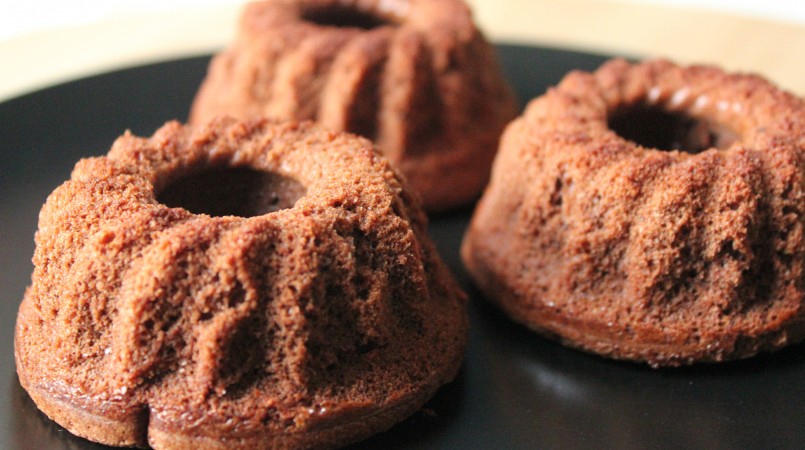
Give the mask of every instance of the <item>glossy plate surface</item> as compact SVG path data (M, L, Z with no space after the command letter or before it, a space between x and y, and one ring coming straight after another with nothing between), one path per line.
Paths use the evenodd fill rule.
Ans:
M457 380L441 390L427 406L396 427L357 446L363 448L669 448L766 448L799 447L805 444L805 346L800 345L745 361L671 370L653 370L645 366L611 361L565 348L510 322L481 300L459 262L458 250L471 210L432 217L431 233L447 263L470 294L471 336L465 364ZM80 157L106 154L114 139L128 129L138 135L149 136L168 119L185 118L194 94L206 70L208 58L192 58L118 71L57 86L0 104L0 332L0 449L94 449L107 448L75 437L42 415L18 384L13 357L13 330L18 306L30 278L38 211L51 191L69 177L73 165ZM522 103L538 95L572 69L594 70L605 57L543 48L501 45L499 49L501 61Z

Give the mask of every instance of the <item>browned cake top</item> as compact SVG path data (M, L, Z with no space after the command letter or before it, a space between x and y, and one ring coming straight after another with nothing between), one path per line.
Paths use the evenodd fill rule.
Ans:
M709 66L681 67L662 60L633 64L614 59L594 73L574 72L527 107L526 113L506 130L493 172L493 179L479 206L464 245L464 257L482 287L518 320L589 350L621 358L644 360L656 365L745 357L801 339L805 331L803 305L803 260L805 108L801 100L752 75L730 74Z
M466 332L464 297L444 267L426 233L426 219L416 200L369 141L303 124L278 124L261 120L238 122L227 119L196 129L169 122L150 139L124 134L105 157L80 160L69 180L53 192L41 211L32 281L21 307L16 333L16 355L21 382L44 411L73 432L106 443L144 445L147 434L151 445L267 445L333 445L359 439L399 421L453 377L461 360ZM103 427L104 419L124 431Z

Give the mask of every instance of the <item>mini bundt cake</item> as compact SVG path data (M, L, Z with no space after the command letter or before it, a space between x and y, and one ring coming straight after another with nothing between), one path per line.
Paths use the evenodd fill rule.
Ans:
M617 359L642 361L656 367L744 358L804 339L803 262L805 102L757 76L725 73L717 68L701 66L680 67L662 59L635 64L615 59L593 73L571 72L560 84L529 104L524 115L506 128L493 169L492 180L477 207L462 246L462 259L482 293L517 321L569 345Z
M199 125L222 113L242 118L262 115L279 119L314 120L333 130L353 132L373 140L381 151L402 173L421 195L427 210L443 210L473 201L485 186L501 132L519 109L501 73L494 51L474 25L469 8L460 0L269 0L246 5L236 39L231 47L214 58L192 108L189 122Z
M222 119L196 129L169 122L148 140L127 134L118 139L107 156L80 160L68 181L52 192L40 214L32 282L20 307L15 334L15 354L20 382L42 411L71 432L105 444L165 448L218 448L331 447L352 442L389 427L416 410L443 384L454 378L462 359L467 329L465 298L427 237L426 219L419 204L368 140L303 124Z

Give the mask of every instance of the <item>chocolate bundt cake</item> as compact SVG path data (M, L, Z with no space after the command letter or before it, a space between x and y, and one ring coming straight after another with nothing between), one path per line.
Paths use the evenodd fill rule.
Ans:
M246 5L237 37L231 47L214 58L192 108L190 122L199 125L222 113L242 118L262 115L281 119L316 120L330 129L355 133L373 140L381 152L395 165L422 196L427 210L443 210L475 200L488 180L490 167L502 128L517 115L517 105L502 76L492 48L476 28L468 8L461 0L269 0Z
M633 64L614 59L593 73L572 72L543 96L531 102L523 116L512 123L505 132L488 187L476 209L462 247L462 258L481 290L515 320L569 345L614 358L642 361L656 367L743 358L802 340L805 335L804 261L803 223L805 219L805 103L757 76L725 73L714 67L680 67L662 60Z
M68 181L53 192L41 210L32 282L20 307L15 334L15 354L20 382L42 411L71 432L105 444L165 448L219 448L330 447L356 441L390 426L416 410L443 384L454 378L462 359L467 329L465 300L427 236L426 219L419 204L368 140L303 124L222 119L198 130L170 122L148 139L127 134L117 140L107 156L80 160Z

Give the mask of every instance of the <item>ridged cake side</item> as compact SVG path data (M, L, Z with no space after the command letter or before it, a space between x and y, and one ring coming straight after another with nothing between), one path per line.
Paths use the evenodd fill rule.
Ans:
M15 342L19 379L43 411L74 433L108 444L195 447L335 446L360 439L389 426L409 414L455 375L462 357L467 327L463 296L427 237L425 216L386 161L376 154L369 141L304 125L222 120L196 131L170 122L149 139L126 135L118 139L107 157L80 160L70 179L51 194L40 215L33 281L20 308ZM296 179L307 191L285 208L252 217L211 216L161 204L157 198L175 182L208 169L246 167Z
M222 113L244 118L260 115L284 119L312 119L331 129L356 133L373 140L384 155L391 160L422 195L427 209L446 209L476 198L488 179L489 168L503 128L517 114L517 105L503 78L493 50L474 25L468 7L457 0L409 0L386 3L398 5L393 10L384 2L366 4L331 0L289 1L276 0L251 4L245 10L236 41L214 59L191 110L190 123L203 123ZM371 14L384 22L367 29L318 23L305 17L310 10L331 14Z
M617 59L593 73L572 72L557 86L530 104L524 116L512 123L504 135L491 182L474 215L461 253L480 288L516 320L572 345L612 357L646 361L653 365L674 365L748 357L760 351L779 348L805 337L805 313L803 309L805 246L803 241L805 162L805 106L801 100L779 90L759 77L726 73L711 67L678 67L664 60L632 65ZM698 122L730 128L739 138L720 149L713 148L721 131L702 133L709 144L699 153L642 147L618 135L609 125L620 110L637 106L686 115ZM652 126L634 122L636 128Z

